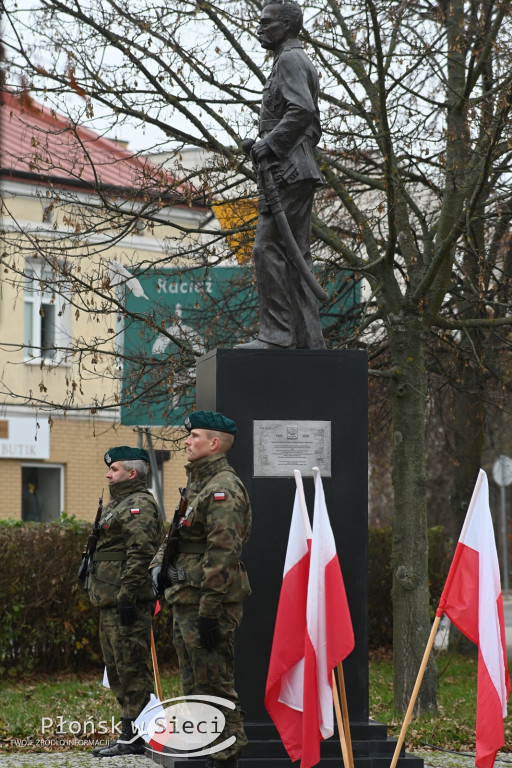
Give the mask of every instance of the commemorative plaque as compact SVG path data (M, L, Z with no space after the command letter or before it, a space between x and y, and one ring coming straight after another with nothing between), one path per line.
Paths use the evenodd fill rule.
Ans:
M319 467L323 477L331 477L331 421L254 420L253 425L254 453L254 477L293 477L294 470L298 468L304 476L313 476L312 467Z

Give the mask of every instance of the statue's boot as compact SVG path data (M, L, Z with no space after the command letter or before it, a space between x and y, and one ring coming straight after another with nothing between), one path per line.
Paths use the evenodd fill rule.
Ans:
M258 338L252 341L235 345L234 349L242 349L246 350L257 349L276 349L280 350L287 349L295 349L295 346L284 347L279 345L270 343Z

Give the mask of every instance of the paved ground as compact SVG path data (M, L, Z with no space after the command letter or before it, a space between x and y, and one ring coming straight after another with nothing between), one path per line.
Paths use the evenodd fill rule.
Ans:
M139 756L127 757L113 757L103 760L94 757L88 752L76 751L72 752L55 752L24 754L15 753L0 756L0 768L102 768L147 768L155 768L155 763L148 758Z
M156 764L146 757L117 757L106 760L100 760L85 752L77 752L57 753L49 753L29 754L25 756L20 754L11 754L0 756L0 768L102 768L151 768L155 768ZM424 758L426 768L474 768L474 756L463 753L459 754L443 752L418 752L413 753ZM512 763L512 755L510 759L496 760L494 768L509 768Z

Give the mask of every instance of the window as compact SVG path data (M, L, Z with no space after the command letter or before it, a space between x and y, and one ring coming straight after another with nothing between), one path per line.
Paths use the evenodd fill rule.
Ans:
M62 277L48 265L31 261L26 264L25 274L24 317L24 338L25 360L30 361L40 362L41 358L48 362L59 363L65 360L65 349L70 337L70 313L66 288L62 288Z
M59 518L63 507L63 467L59 465L34 465L22 466L22 519L28 521L43 522Z

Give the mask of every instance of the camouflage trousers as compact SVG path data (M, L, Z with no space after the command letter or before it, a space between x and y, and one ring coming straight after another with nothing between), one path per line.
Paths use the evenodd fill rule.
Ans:
M115 607L100 608L99 637L110 687L122 708L121 717L128 718L136 718L148 701L153 690L153 677L150 663L151 645L151 631L153 611L153 603L137 604L137 618L133 625L125 626L120 624L119 616Z
M214 755L215 759L224 760L238 753L248 742L243 726L243 715L234 686L234 633L241 620L243 611L241 603L224 604L219 621L220 636L218 645L214 650L208 651L200 645L198 629L198 605L173 605L173 640L178 657L184 696L196 694L219 696L227 699L235 704L235 710L221 708L226 719L225 726L217 744L234 735L236 739L234 743Z

